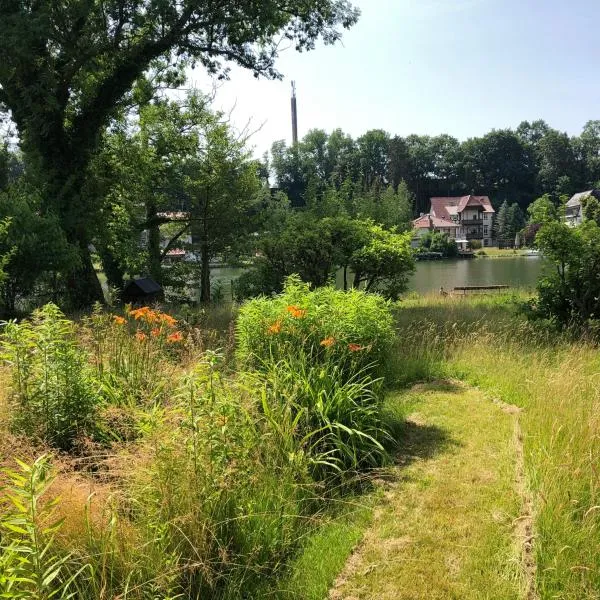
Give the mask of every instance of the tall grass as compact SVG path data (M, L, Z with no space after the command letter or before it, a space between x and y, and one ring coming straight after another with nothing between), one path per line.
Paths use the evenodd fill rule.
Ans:
M561 335L540 329L520 316L513 299L506 297L468 299L445 299L433 298L407 301L398 311L397 382L406 383L413 378L458 377L480 387L492 396L525 409L521 416L524 439L528 480L535 497L535 548L538 565L537 586L542 598L580 599L597 598L600 594L600 470L600 383L598 379L600 360L597 346L590 342L573 340L568 331Z
M382 464L387 458L381 382L373 374L380 370L393 334L388 304L380 298L325 290L315 294L298 282L289 297L260 301L260 306L275 313L275 322L285 317L288 337L275 361L274 353L260 354L258 340L244 334L238 369L232 369L232 338L223 330L224 348L206 348L213 343L189 314L181 321L148 306L112 316L99 310L79 324L70 321L54 306L44 308L30 321L10 324L2 341L10 378L13 419L34 418L32 426L21 430L29 441L21 467L45 477L43 486L22 488L42 511L53 509L61 520L39 523L34 536L46 540L41 553L48 559L25 565L27 575L4 576L13 597L142 600L189 598L234 599L273 594L306 536L328 515L347 484L361 478L360 472ZM20 538L11 546L9 531L19 535L20 515L3 526L4 557L25 547ZM66 451L54 457L55 470L34 460L42 443ZM279 336L271 336L273 323L260 320L259 327L267 348ZM0 495L7 507L16 496L15 480ZM32 597L30 579L48 587ZM291 344L293 334L302 344Z

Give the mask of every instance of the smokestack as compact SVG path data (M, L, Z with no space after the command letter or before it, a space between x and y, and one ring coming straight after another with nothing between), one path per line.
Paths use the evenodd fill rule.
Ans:
M297 113L296 88L295 81L291 81L292 90L291 103L292 125L292 140L294 146L298 143Z

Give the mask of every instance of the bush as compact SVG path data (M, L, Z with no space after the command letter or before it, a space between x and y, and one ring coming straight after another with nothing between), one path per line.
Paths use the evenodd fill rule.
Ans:
M6 326L2 341L4 348L2 357L12 368L12 405L11 416L12 426L15 431L46 442L62 450L70 450L77 438L91 434L94 429L94 418L99 397L96 390L86 354L77 344L75 327L54 304L49 304L34 312L32 319L21 323L9 322Z
M366 369L370 373L381 373L394 337L393 320L388 303L379 296L355 290L344 292L329 287L312 290L296 277L289 277L286 282L283 293L273 298L259 298L249 301L241 307L237 325L238 341L238 359L252 367L261 369L269 363L300 356L307 356L312 365L334 363L350 375Z
M306 356L270 363L270 368L264 379L263 410L278 435L279 443L291 455L307 459L311 476L318 481L354 482L358 471L380 466L386 462L388 456L383 444L391 440L382 419L382 396L379 392L382 382L360 372L348 378L340 366L331 361L323 365L312 365Z
M468 244L471 250L478 250L482 248L482 244L481 240L470 240Z
M420 251L439 252L445 257L450 258L458 256L458 247L455 240L450 238L448 234L444 234L440 232L430 231L421 237L420 244Z
M127 308L123 316L102 312L98 307L86 322L96 369L96 374L104 399L113 406L135 406L152 404L159 400L173 371L173 359L180 355L184 340L184 335L178 328L178 322L168 314L145 307L134 309Z

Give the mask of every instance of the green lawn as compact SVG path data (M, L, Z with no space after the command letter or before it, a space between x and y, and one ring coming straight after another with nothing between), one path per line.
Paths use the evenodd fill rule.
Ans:
M414 408L404 427L398 465L394 468L385 503L376 511L373 525L366 533L361 547L349 561L329 597L388 600L515 599L523 597L519 563L519 549L514 539L513 525L520 512L520 500L514 486L515 448L513 433L515 415L505 413L480 392L456 383L441 382L418 386L410 391L394 395L389 402L401 404L410 403Z

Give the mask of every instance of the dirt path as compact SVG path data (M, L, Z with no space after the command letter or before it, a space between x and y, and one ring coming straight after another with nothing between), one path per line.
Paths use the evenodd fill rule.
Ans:
M373 523L329 593L330 600L391 600L444 599L535 600L535 567L532 545L532 508L525 481L518 408L492 402L479 391L454 382L440 382L436 384L418 386L396 397L393 402L407 403L415 408L401 434L403 463L394 468L385 503L376 512Z

